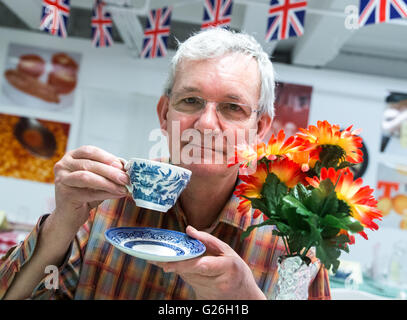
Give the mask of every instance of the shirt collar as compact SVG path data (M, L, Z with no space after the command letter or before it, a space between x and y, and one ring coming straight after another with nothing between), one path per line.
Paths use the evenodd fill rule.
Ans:
M243 212L239 212L238 208L240 199L233 194L230 198L215 221L213 222L211 226L205 229L201 230L210 233L217 227L219 223L224 223L243 230L244 232L252 223L252 216L253 209ZM187 220L185 214L178 200L175 205L174 212L177 216L179 222L181 222L186 228ZM243 182L239 179L238 179L236 186Z
M209 228L201 231L212 232L220 222L228 224L241 229L244 231L252 224L253 209L243 212L239 212L238 208L240 200L237 196L232 193L231 197L225 205L218 217ZM184 212L178 200L175 206L175 212L178 216L178 219L182 221L186 224L187 220ZM159 161L169 163L171 159L167 158L163 158ZM244 182L239 179L238 178L235 188L240 184Z

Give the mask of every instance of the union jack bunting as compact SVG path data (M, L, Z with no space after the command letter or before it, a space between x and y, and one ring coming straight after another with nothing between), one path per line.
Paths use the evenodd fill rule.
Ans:
M407 0L360 0L359 13L359 25L361 26L369 24L376 24L390 21L391 19L406 18L407 16Z
M270 4L268 21L266 35L266 41L280 40L292 37L301 36L304 32L304 24L307 2L308 1L296 0L271 0Z
M165 7L155 10L151 10L147 16L146 29L145 27L144 35L143 44L140 56L143 58L151 58L162 57L166 56L167 52L167 44L169 36L170 30L170 24L172 7Z
M113 45L114 42L112 36L112 27L113 21L112 21L110 13L106 10L104 1L96 0L93 9L93 14L91 22L92 30L92 39L93 37L92 44L96 47L107 47Z
M42 14L41 18L40 29L53 35L57 35L66 38L67 36L67 25L70 12L70 0L42 0Z
M203 22L200 29L207 29L207 28L220 26L225 27L229 26L231 19L233 0L204 0L204 7Z

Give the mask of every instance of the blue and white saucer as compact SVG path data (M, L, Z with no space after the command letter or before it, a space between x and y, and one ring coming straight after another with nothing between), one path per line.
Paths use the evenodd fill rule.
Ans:
M205 252L206 248L204 244L200 241L192 238L186 234L181 232L163 229L143 227L118 227L109 229L105 233L105 238L114 246L125 253L145 260L166 262L186 260L200 256Z

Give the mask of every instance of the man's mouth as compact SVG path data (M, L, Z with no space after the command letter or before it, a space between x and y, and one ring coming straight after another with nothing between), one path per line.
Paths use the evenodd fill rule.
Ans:
M201 149L205 151L205 150L213 152L221 153L223 154L226 152L222 149L218 149L207 146L205 146L194 144L188 143L184 145L184 147L189 146L193 148L197 148Z

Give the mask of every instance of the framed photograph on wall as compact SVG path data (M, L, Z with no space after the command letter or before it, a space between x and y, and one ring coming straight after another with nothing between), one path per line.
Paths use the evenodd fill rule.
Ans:
M66 151L70 128L71 124L32 118L0 113L0 176L29 180L46 183L54 183L54 175L53 168L56 162L60 160Z
M35 108L43 110L62 112L72 112L74 104L75 90L77 86L81 54L37 47L14 43L10 43L8 49L3 73L1 101L3 105L12 105L29 108Z
M295 134L299 128L306 128L308 124L312 91L312 87L308 86L288 83L281 82L277 82L275 92L275 117L272 123L272 131L266 138L268 139L272 133L277 134L282 129L283 129L287 137Z

